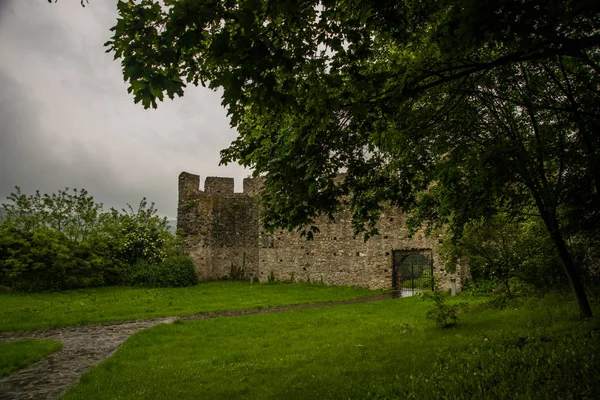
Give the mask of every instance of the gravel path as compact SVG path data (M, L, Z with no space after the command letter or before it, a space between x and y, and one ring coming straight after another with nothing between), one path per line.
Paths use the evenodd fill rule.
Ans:
M235 311L197 314L193 315L121 322L109 324L97 324L62 328L49 330L6 332L0 334L0 342L29 338L40 339L52 339L60 341L64 346L61 350L52 354L46 358L8 376L0 379L0 400L43 399L54 399L60 396L88 370L113 354L129 336L141 330L163 323L170 323L177 319L192 320L278 312L291 310L370 302L395 297L392 293L378 296L333 302L307 304Z

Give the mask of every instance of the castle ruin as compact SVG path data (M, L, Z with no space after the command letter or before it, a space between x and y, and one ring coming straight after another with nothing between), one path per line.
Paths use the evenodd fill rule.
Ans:
M177 226L184 236L186 250L193 260L200 280L214 280L228 276L233 269L244 268L247 276L252 275L263 282L269 279L316 282L337 285L354 285L374 289L406 288L406 277L411 267L415 277L436 276L443 288L449 288L451 279L455 279L458 290L461 285L461 268L454 274L448 274L440 263L437 248L441 240L437 237L426 237L421 231L409 239L404 223L405 217L398 209L389 207L382 213L378 226L380 234L364 242L362 236L354 236L350 212L345 210L335 215L335 223L326 217L319 217L314 223L320 230L310 242L296 232L280 231L269 234L262 231L260 225L258 199L261 180L246 178L243 182L243 193L234 193L234 178L207 177L204 184L204 190L200 190L200 177L183 171L179 177L179 194ZM414 274L415 264L421 275Z

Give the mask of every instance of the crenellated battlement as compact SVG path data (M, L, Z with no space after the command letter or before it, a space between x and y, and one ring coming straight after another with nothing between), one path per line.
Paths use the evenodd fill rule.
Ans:
M204 190L206 193L227 195L228 194L234 194L234 178L212 177L208 177L205 179Z
M243 181L243 193L249 196L259 196L264 183L264 178L245 178Z
M245 178L243 181L243 193L235 193L234 188L235 182L234 178L220 177L206 177L204 181L204 190L200 190L200 176L183 171L179 176L179 202L188 202L197 198L203 194L214 196L221 196L228 197L236 195L258 196L263 182L261 178Z

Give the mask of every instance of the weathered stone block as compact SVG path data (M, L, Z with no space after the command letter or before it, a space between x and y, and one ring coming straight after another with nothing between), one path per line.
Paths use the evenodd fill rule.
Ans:
M221 195L234 194L234 179L232 178L211 177L207 177L205 181L204 190L206 193L221 194Z

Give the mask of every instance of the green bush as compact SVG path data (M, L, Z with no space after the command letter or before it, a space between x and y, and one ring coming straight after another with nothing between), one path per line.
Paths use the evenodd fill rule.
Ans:
M192 260L186 256L171 256L157 264L151 264L144 260L140 260L134 264L129 272L129 280L127 284L149 287L177 287L192 286L197 284L197 278Z
M511 290L510 295L506 290L505 284L501 281L497 279L481 279L474 281L469 281L462 285L462 295L471 296L487 296L496 295L521 296L544 292L548 288L540 288L526 282L517 277L509 278L508 280Z
M518 287L513 287L513 283L520 284L524 282L539 289L544 289L568 283L555 248L541 219L534 217L512 220L505 216L496 215L487 219L475 220L468 223L465 227L460 238L449 238L442 243L441 250L441 258L448 270L453 271L460 262L469 265L470 273L475 281L481 281L496 282L503 285L508 292L518 291ZM579 258L578 253L574 251L573 255ZM514 278L520 279L515 282Z
M15 289L23 291L60 290L65 273L66 265L70 255L64 239L59 233L46 229L40 229L35 232L24 232L14 229L2 229L0 235L0 270L2 274L2 282Z
M98 286L104 284L102 272L97 264L93 262L91 247L86 243L71 243L64 234L51 229L41 227L31 232L23 232L17 229L0 229L0 282L20 291L30 292L34 291L61 290L92 286Z
M159 265L161 269L161 278L158 282L160 286L179 287L197 285L198 279L193 262L189 256L171 256L162 261Z
M111 253L123 263L133 265L139 260L145 260L152 264L156 264L165 259L168 255L173 253L172 247L179 245L168 230L166 219L158 217L153 203L149 205L144 198L135 211L129 204L127 210L118 211L114 209L100 215L100 223L99 236L107 242Z
M125 283L124 276L128 276L127 271L131 269L131 265L121 258L118 250L119 246L119 238L116 236L110 236L101 231L97 236L93 237L90 242L94 249L93 253L90 256L90 262L95 265L98 270L102 271L105 286L106 285L128 285L132 283Z
M32 195L23 194L18 187L8 198L9 202L2 205L2 217L0 221L0 283L20 291L34 291L61 290L106 285L182 286L196 281L190 261L183 258L179 240L169 232L166 219L159 217L153 203L149 204L143 198L136 211L128 204L128 210L102 212L102 204L95 203L85 190L64 190L52 195L36 193ZM169 261L169 257L175 257L175 261Z
M495 288L502 284L499 280L495 279L480 279L476 280L472 280L467 282L462 285L462 295L475 296L487 295L491 295Z
M448 328L454 326L458 320L457 314L458 310L458 305L454 304L447 304L446 302L448 295L447 293L442 293L437 287L436 291L423 293L423 299L429 299L433 300L435 307L426 313L426 318L432 320L439 326L443 328Z

